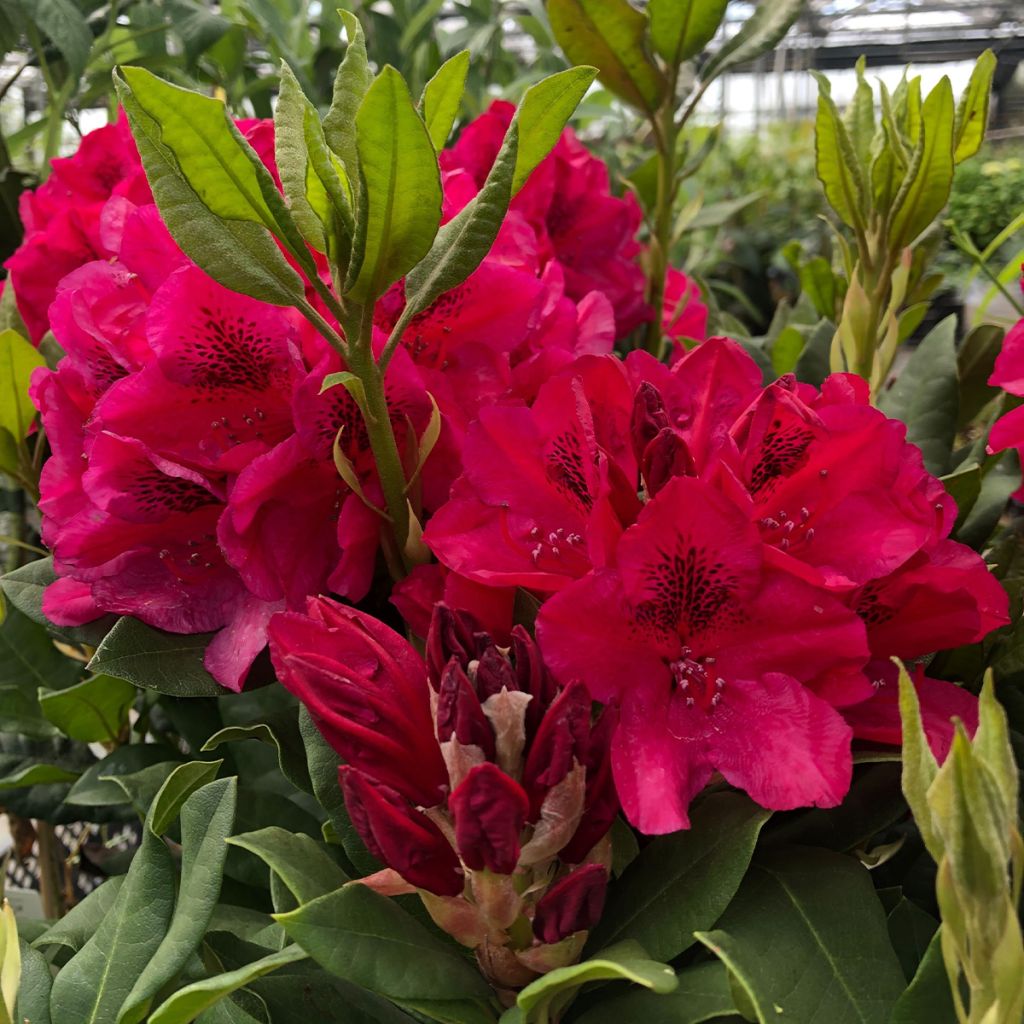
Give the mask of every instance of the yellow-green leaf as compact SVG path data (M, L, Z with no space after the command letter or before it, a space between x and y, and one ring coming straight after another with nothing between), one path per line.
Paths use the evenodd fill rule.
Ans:
M38 351L23 337L13 329L7 329L0 332L0 428L7 430L18 443L24 438L35 416L36 411L28 395L28 388L32 372L37 368L45 365L45 361Z
M831 96L827 80L818 75L819 92L816 122L816 170L830 204L840 218L851 227L862 228L864 224L864 211L865 185L861 165L843 121Z
M648 11L651 25L650 29L651 39L655 49L671 66L676 66L700 53L714 36L725 13L727 0L650 0Z
M428 133L437 152L443 148L450 134L461 105L470 59L470 52L466 49L456 54L444 63L425 86L421 100L421 109Z
M987 49L979 57L972 72L966 89L957 108L954 132L954 160L957 165L977 153L984 139L987 126L992 82L998 60L991 49Z

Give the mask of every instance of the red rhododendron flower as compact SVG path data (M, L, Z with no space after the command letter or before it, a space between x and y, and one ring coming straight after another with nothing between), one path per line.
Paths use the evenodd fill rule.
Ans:
M589 698L580 683L558 690L532 641L520 626L513 631L511 649L500 649L469 615L437 605L428 640L426 661L401 637L367 614L321 598L310 600L305 614L281 613L270 622L271 652L280 679L309 709L324 736L346 762L340 776L351 819L367 846L389 869L362 881L387 893L418 888L434 920L475 951L487 976L505 988L524 983L541 971L576 958L602 904L610 850L603 841L618 808L607 765L612 718L607 710L594 722ZM509 930L519 921L534 921L533 939ZM589 867L566 873L560 866L584 863Z
M1024 319L1021 319L1007 332L988 383L1018 397L1024 396ZM994 452L1016 447L1019 454L1024 454L1024 406L1019 406L1002 417L993 425L989 438L989 451ZM1024 486L1012 496L1020 501L1024 495ZM1024 277L1020 286L1024 292Z
M705 483L681 477L666 485L619 541L615 568L597 572L567 587L542 607L537 630L545 658L561 680L584 680L594 698L619 704L621 717L612 752L616 786L628 817L644 832L661 833L688 826L688 805L716 770L764 806L782 810L805 805L835 806L845 794L851 776L850 730L839 714L814 691L858 672L868 653L863 626L854 614L826 593L766 563L764 546L748 519Z
M676 355L681 354L688 346L686 342L703 341L707 336L708 307L700 300L700 288L684 272L670 267L666 275L662 319L662 330L665 335L676 343Z

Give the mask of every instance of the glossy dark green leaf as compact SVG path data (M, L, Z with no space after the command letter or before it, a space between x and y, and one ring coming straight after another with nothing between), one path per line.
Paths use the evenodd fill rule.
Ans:
M394 1000L462 1000L487 1003L491 992L476 968L467 961L453 942L445 941L431 933L395 903L361 885L351 885L321 897L277 918L288 934L330 973Z
M789 1019L806 1024L886 1024L904 985L902 971L888 938L884 914L867 871L855 859L821 850L793 847L764 854L753 866L714 931L699 933L699 940L727 965L739 990L752 1007L760 1024Z
M218 696L225 691L202 666L205 652L213 634L181 635L158 630L130 617L122 617L104 638L88 666L93 672L107 674L141 687L177 697L199 697Z
M586 983L608 981L625 981L661 995L674 991L678 984L675 972L668 965L650 959L643 948L635 941L627 940L602 950L581 963L552 970L525 987L517 996L517 1005L529 1020L534 1013L542 1020L546 1016L545 1009L555 1004L563 1006L567 998Z
M32 0L25 7L26 13L55 45L68 64L68 74L72 81L82 76L88 62L93 43L93 37L82 11L70 0Z
M639 109L651 113L656 110L664 96L667 84L662 73L646 52L647 17L624 0L548 0L547 11L554 36L571 63L579 65L591 65L597 68L600 81L612 91Z
M920 342L890 390L879 396L879 406L886 415L903 421L907 426L907 438L921 448L928 471L940 477L949 472L959 410L959 384L955 341L956 331L956 317L950 316L943 320Z
M917 239L942 211L948 199L952 185L954 166L953 144L954 112L952 88L948 78L943 77L924 101L921 113L921 132L902 186L894 199L890 232L891 246L897 252Z
M672 66L676 66L700 53L713 38L724 16L727 0L651 0L648 7L651 40L656 51Z
M908 983L912 980L918 969L938 928L939 923L935 918L909 899L901 896L887 917L887 926L892 944L902 967L905 979Z
M210 737L201 748L203 752L211 751L226 743L248 740L257 740L272 747L276 751L281 771L292 784L303 791L312 792L305 750L299 728L295 709L288 709L259 722L247 725L232 725L220 730Z
M228 842L259 857L273 872L279 876L300 904L309 902L344 885L349 879L321 845L308 836L289 832L276 826L270 826L261 830L234 836Z
M436 154L424 123L414 106L405 81L395 69L387 65L370 86L356 115L357 145L362 182L357 229L347 291L356 303L374 302L390 285L404 275L427 254L436 235L441 220L441 186Z
M195 792L211 783L224 761L192 761L181 764L169 775L158 792L149 810L146 826L158 837L167 831L182 811L185 804ZM232 787L230 798L232 813L235 805L234 787ZM219 801L223 794L217 789L218 799Z
M296 945L291 945L280 951L272 953L243 967L190 984L176 992L153 1012L148 1019L148 1024L189 1024L199 1014L234 992L267 974L282 967L305 959L307 954Z
M181 761L165 761L153 764L134 772L114 775L109 779L122 789L141 820L145 820L155 797L173 771L179 767Z
M701 70L701 80L708 81L739 65L747 62L774 48L783 38L795 22L804 8L806 0L759 0L756 10L743 24L738 32L732 36Z
M173 760L179 757L174 749L164 744L132 744L122 746L94 764L82 774L68 796L69 803L85 806L105 806L129 803L129 799L124 790L108 777L135 773L152 765Z
M39 701L42 714L67 737L84 742L116 742L128 722L128 714L137 692L131 683L106 675L95 675L75 685L59 691L39 690Z
M291 306L305 299L303 281L287 262L270 233L262 224L247 220L222 219L207 207L179 166L175 151L164 143L160 124L137 100L123 79L115 77L118 94L127 116L156 202L168 229L185 254L221 284L230 289L276 305Z
M180 809L182 857L179 895L169 927L153 957L145 967L121 1008L117 1024L137 1024L144 1020L157 993L177 976L198 948L209 924L220 893L223 868L227 850L226 841L231 832L234 819L237 783L233 778L209 782L191 793Z
M0 775L0 792L7 790L33 786L74 781L78 777L75 772L58 765L43 763L36 763L21 767L16 771Z
M953 1002L948 975L942 957L940 936L937 932L931 941L916 973L907 988L897 1001L888 1024L957 1024L957 1017Z
M635 1022L645 1024L699 1024L733 1012L734 1006L727 970L721 962L709 962L690 967L677 973L677 987L670 993L662 994L643 988L603 990L583 1012L572 1017L573 1024L625 1024Z
M602 918L593 931L587 948L594 951L629 938L639 943L655 960L670 961L694 943L694 931L711 927L732 899L750 862L756 840L770 813L735 792L709 795L694 808L692 829L653 839L611 887Z
M963 429L972 423L988 403L1000 394L999 389L989 385L988 380L994 368L996 358L1001 350L1004 333L1003 328L990 324L982 324L970 331L959 346L957 357L960 387L958 428Z
M461 105L470 61L470 52L464 49L447 60L424 87L420 105L429 136L436 150L440 152L450 135Z
M977 550L982 550L996 528L1011 496L1021 485L1021 467L1018 453L1012 449L1004 453L984 475L979 494L965 521L957 528L956 539Z

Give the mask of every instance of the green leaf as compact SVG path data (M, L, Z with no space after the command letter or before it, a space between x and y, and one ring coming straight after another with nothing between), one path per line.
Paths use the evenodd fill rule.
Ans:
M953 1003L949 980L943 960L940 935L936 933L931 941L916 973L907 988L897 1001L887 1024L957 1024L957 1017Z
M425 86L420 105L429 136L436 150L440 152L448 139L460 109L470 62L470 52L464 49L447 60Z
M396 1001L450 1000L489 1001L491 991L475 967L465 959L454 944L436 937L397 905L362 885L354 884L318 898L289 913L275 916L286 932L330 973Z
M224 743L253 739L264 743L276 749L280 769L285 776L296 788L312 793L305 751L299 729L295 709L288 709L280 713L269 717L267 721L246 725L228 726L220 730L208 739L201 748L202 752L212 751Z
M232 837L228 843L253 853L278 875L301 905L344 886L350 880L322 847L309 836L289 832L277 826L272 826Z
M392 283L404 275L428 253L441 220L441 187L436 154L424 123L416 111L403 77L392 67L386 66L370 86L356 116L358 154L363 183L348 291L355 302L364 304L375 301Z
M142 972L121 1008L117 1024L137 1024L144 1020L151 1004L158 992L181 972L200 944L209 924L220 893L224 862L227 852L226 841L231 832L234 819L237 783L234 778L212 781L193 791L181 807L181 832L182 858L179 894L170 925L155 955Z
M582 66L568 69L549 76L529 88L524 95L515 118L518 127L517 152L512 188L514 196L524 184L532 172L548 154L558 141L565 126L597 74L593 67Z
M86 742L115 742L128 722L128 714L137 692L134 686L127 682L107 675L96 675L64 690L52 692L39 690L39 702L43 715L69 738Z
M141 820L145 820L156 796L169 776L179 765L181 761L162 761L131 773L114 775L109 779L123 790Z
M872 142L875 136L875 116L873 91L865 76L866 59L862 55L858 60L856 66L857 84L853 99L844 116L844 122L848 131L852 146L861 166L862 170L870 166Z
M273 953L240 968L192 983L179 990L150 1015L147 1024L188 1024L204 1011L232 993L248 985L257 979L282 967L305 959L307 954L296 945L291 945L280 951Z
M956 317L951 315L942 321L920 342L890 390L879 395L878 405L886 415L900 420L907 425L907 439L921 448L927 470L938 477L947 474L951 467L951 455L958 420L959 386L955 340L956 330Z
M863 170L843 121L831 96L829 82L818 74L819 93L815 129L816 171L830 205L843 222L854 228L863 229L866 185Z
M889 913L887 919L887 927L893 947L900 961L905 979L909 983L916 973L938 928L938 921L912 901L901 896L896 905Z
M989 385L988 380L994 368L995 361L1001 349L1004 332L1002 328L991 324L982 324L970 331L960 346L957 353L958 373L960 386L958 428L963 429L971 424L989 402L1000 394L999 389Z
M28 395L29 380L33 371L37 368L45 365L45 360L31 343L11 328L0 332L0 428L6 429L19 444L25 436L36 415L36 410Z
M643 988L633 988L620 994L603 991L590 1007L573 1017L573 1024L623 1024L637 1022L645 1024L699 1024L734 1012L734 1005L727 970L721 962L707 962L685 969L677 974L678 986L672 993L662 994Z
M31 0L31 4L26 4L26 13L55 45L68 64L68 76L73 81L81 77L89 60L93 42L93 36L83 14L71 0Z
M217 773L224 761L191 761L179 765L164 782L151 805L147 819L147 827L157 836L163 835L173 823L192 794L215 778ZM235 801L232 794L231 804L233 811Z
M61 970L54 981L51 997L52 1024L109 1024L117 1019L118 1010L160 946L171 919L175 893L175 869L168 846L148 829L143 829L142 844L132 860L124 882L112 906L95 933Z
M940 213L948 200L952 184L954 167L953 145L954 111L952 88L948 78L944 76L928 95L922 106L920 135L905 179L893 202L893 211L890 232L890 245L896 253L909 245L925 231Z
M67 798L67 803L91 807L124 804L130 802L127 794L117 783L111 780L112 776L129 775L155 764L173 760L177 757L176 751L166 744L127 744L120 747L87 769L72 788Z
M671 967L648 958L646 952L638 943L628 940L605 949L586 961L573 965L552 970L524 988L517 997L517 1005L529 1019L533 1011L541 1011L555 1000L562 1003L566 995L591 982L623 980L660 994L671 993L678 985L675 973ZM547 1016L541 1012L541 1020Z
M986 49L978 58L966 88L957 107L953 132L954 162L959 164L977 153L984 139L987 128L992 83L998 60L991 49Z
M270 233L263 225L248 219L223 219L208 208L179 166L175 151L164 143L161 126L138 101L124 80L115 76L115 85L125 111L157 205L171 235L186 255L223 286L262 301L284 306L291 306L305 300L303 281L287 262Z
M176 697L205 697L222 695L224 690L203 667L205 651L213 634L180 635L157 630L131 617L121 617L100 644L88 666L93 672L107 674L145 688Z
M701 70L701 80L707 82L736 66L747 62L774 48L783 38L795 22L805 5L805 0L760 0L753 15L744 22L739 31L726 42Z
M49 963L44 955L23 941L20 946L21 960L21 974L14 1019L20 1024L51 1024L50 1005L50 996L53 978Z
M770 814L745 797L733 792L710 795L695 806L691 830L656 838L645 847L610 890L602 918L591 934L588 949L596 949L628 939L636 940L655 960L670 961L693 944L693 931L711 927L732 899L748 867L759 832Z
M116 876L103 882L33 942L34 947L57 945L63 946L76 952L83 948L98 929L103 920L114 904L126 877Z
M904 987L901 969L889 941L883 912L867 871L854 859L822 850L794 847L775 851L756 861L714 932L700 933L697 937L726 964L762 1024L783 1020L798 1021L802 1024L885 1024Z
M648 7L651 40L655 50L673 67L699 54L713 38L724 16L727 0L651 0Z
M667 87L666 79L646 53L647 17L624 0L548 0L547 9L553 35L570 62L577 65L594 65L598 70L598 75L603 84L626 101L649 114L655 111L664 97Z
M997 526L1011 496L1021 485L1021 467L1017 450L1011 449L1002 454L991 468L984 473L979 494L964 522L956 528L956 539L979 551L983 548Z
M829 359L832 340L835 332L835 325L829 320L823 320L813 327L808 337L804 348L796 363L794 371L798 380L819 387L831 371Z
M348 35L348 45L334 81L332 103L323 122L323 130L328 146L341 160L354 194L358 196L361 187L357 141L356 115L373 81L373 75L369 68L363 31L358 18L348 11L339 11Z
M38 785L42 785L73 781L79 777L77 773L54 764L36 763L22 768L8 775L0 777L0 791Z
M805 340L800 331L794 325L787 325L777 336L771 346L771 362L774 373L780 376L793 371L797 361L805 346Z

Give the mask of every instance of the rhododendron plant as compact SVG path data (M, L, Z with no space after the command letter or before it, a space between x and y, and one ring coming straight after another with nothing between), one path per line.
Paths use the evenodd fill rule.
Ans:
M281 66L273 119L236 119L221 99L172 84L131 63L113 74L121 111L21 200L26 239L8 262L0 336L0 468L19 484L17 532L0 643L34 671L29 685L0 671L0 788L10 812L38 822L49 917L60 916L50 826L75 819L123 824L132 856L66 920L38 924L33 947L0 938L4 1018L79 1024L295 1020L531 1024L748 1019L900 1021L952 997L938 960L992 1006L978 948L1016 964L1017 782L1006 722L984 677L993 670L1011 716L1019 715L1020 531L1007 515L1024 441L1009 395L1022 394L1019 329L964 339L947 319L897 361L929 255L921 240L941 210L954 165L978 150L993 68L984 56L956 113L948 81L923 98L916 79L875 108L861 67L854 117L841 118L824 82L817 124L817 168L844 240L827 272L836 316L796 327L784 306L767 338L740 337L699 274L677 267L676 195L718 138L692 138L687 123L712 80L773 47L797 17L799 0L762 3L729 41L713 44L725 3L547 0L551 30L573 65L459 122L470 54L444 62L416 100L394 66L373 67L359 17L341 11L348 42L329 107L319 110L291 59ZM625 178L609 169L588 119L566 126L596 78L646 123L653 152ZM1016 1007L1013 971L1000 965L995 984ZM985 907L999 905L999 941L985 929Z

